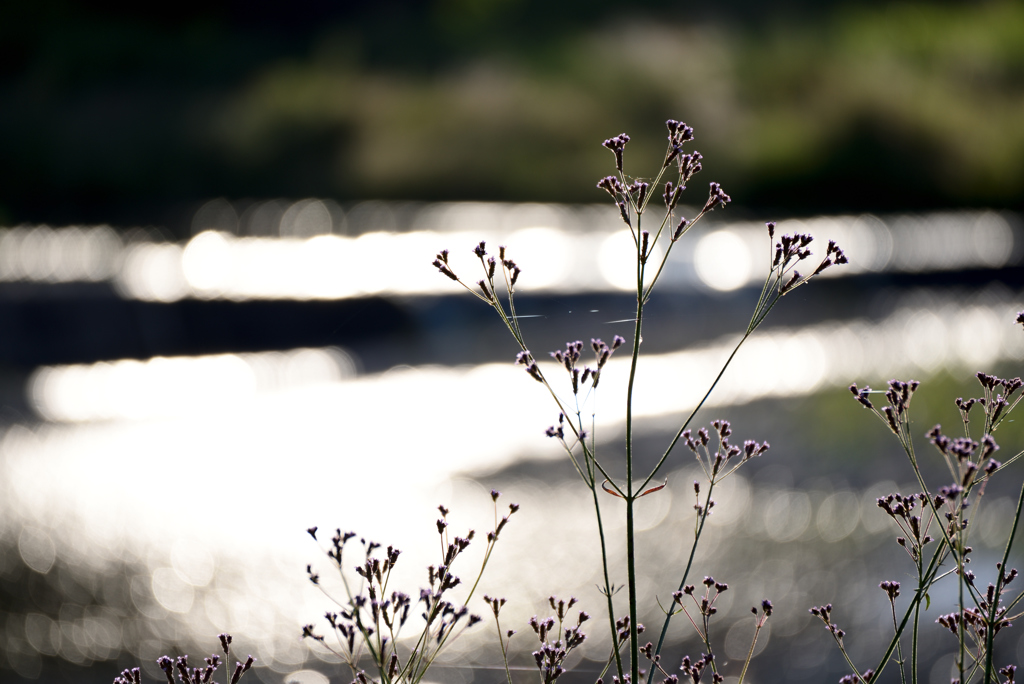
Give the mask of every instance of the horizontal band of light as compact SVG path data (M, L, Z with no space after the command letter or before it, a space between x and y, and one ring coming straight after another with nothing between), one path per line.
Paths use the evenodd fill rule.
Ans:
M250 404L260 394L324 383L356 413L387 403L387 397L444 397L449 406L442 414L475 412L472 385L485 376L506 388L500 395L507 411L534 404L532 383L521 382L521 369L508 364L486 364L471 370L428 367L412 372L354 377L355 362L341 349L305 349L292 352L126 360L85 365L43 367L32 375L26 392L42 417L55 421L133 420L197 413L206 415L232 412ZM900 310L883 322L829 322L797 330L778 329L757 334L748 341L712 395L711 405L741 404L763 398L804 395L828 385L904 372L929 373L944 367L982 368L1004 359L1024 359L1024 333L1013 321L1019 304L959 305L941 301L933 305ZM708 346L642 357L634 416L656 416L686 411L698 403L735 343L730 338ZM602 373L601 396L616 395L625 388L625 360L614 358ZM540 362L553 383L563 380L558 364ZM530 432L506 443L528 443ZM486 411L501 413L498 407L488 404ZM369 414L357 424L373 424ZM379 402L359 398L378 397ZM301 392L294 400L305 401Z
M130 360L40 368L30 378L27 389L30 400L42 417L51 420L80 422L112 420L165 418L185 414L221 413L246 405L259 394L289 390L299 387L334 382L355 375L355 365L349 354L338 348L240 354L227 354L193 357L156 357L146 361Z
M501 244L524 271L516 287L519 292L610 292L631 290L635 283L635 247L629 231L606 207L484 204L476 203L428 205L406 210L414 215L401 224L410 230L376 230L350 235L334 234L333 212L318 200L304 200L285 209L279 221L291 221L287 230L280 225L273 236L240 235L220 227L229 221L196 221L194 227L210 226L185 243L138 240L126 241L109 227L53 229L45 226L0 231L0 281L61 282L112 282L125 298L167 302L188 298L215 299L339 299L369 295L434 295L454 292L456 287L429 265L439 250L450 249L455 270L470 285L481 278L481 267L471 250L481 239L493 250ZM811 250L822 256L826 240L833 239L845 250L851 264L824 272L829 277L869 272L920 272L999 268L1018 263L1024 254L1024 239L1007 216L991 212L960 212L881 219L868 215L780 221L775 234L807 232L820 241ZM727 291L758 284L767 274L774 252L762 223L718 223L700 228L674 245L658 287L673 290L704 289ZM385 219L369 221L389 207L380 203L358 226L395 225ZM663 235L652 263L656 263L668 245ZM818 265L812 256L805 271Z

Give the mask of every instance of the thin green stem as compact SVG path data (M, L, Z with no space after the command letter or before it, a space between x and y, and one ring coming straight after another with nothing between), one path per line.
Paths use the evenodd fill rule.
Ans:
M947 527L941 523L942 517L933 499L930 495L919 466L911 437L909 433L909 424L906 417L900 421L897 436L910 462L916 478L930 510L937 525L942 534L942 540L953 555L962 576L964 571L964 561L961 549L953 540ZM963 583L961 587L965 586L976 604L980 599L974 587L969 584ZM958 521L962 516L962 502L958 512Z
M700 401L691 411L667 447L662 456L639 488L642 492L658 472L697 413L703 406L721 379L737 353L752 331L748 331L741 338L721 368L718 374Z
M716 482L712 480L709 485L707 496L702 512L695 530L695 537L689 554L687 563L681 578L677 591L682 591L684 587L693 563L696 551L709 511L709 505L711 496ZM655 654L660 654L674 613L670 611L667 614L660 633L656 651ZM649 684L653 681L654 671L652 670L648 675L647 680Z
M590 486L592 494L601 547L602 566L608 614L609 626L612 643L617 643L617 631L615 625L614 606L612 596L613 592L609 573L607 549L596 484ZM619 648L614 648L614 658L620 683L623 680L623 670Z
M906 677L902 649L898 639L896 645L897 651L897 661L900 666L900 675L902 684L906 684ZM893 597L890 601L894 628L894 631L898 629L895 608L895 600Z
M637 268L637 309L626 401L626 492L627 575L630 623L630 681L636 683L639 678L639 635L637 630L638 620L636 589L636 563L634 521L634 510L635 498L632 479L633 463L633 443L632 420L633 397L640 342L642 334L644 265L638 249ZM638 216L636 229L640 229L640 220ZM644 491L642 486L638 491Z
M911 680L912 684L917 684L917 679L918 665L917 667L918 655L919 627L920 617L920 601L918 601L914 608L913 628L912 632L911 673ZM919 591L924 591L922 584L921 564L920 559L917 561L918 569L918 581Z
M749 650L745 661L737 684L742 684L743 682L751 660L753 656L757 640L758 635L762 625L758 622L755 629L755 633Z
M958 629L958 657L957 664L960 681L964 683L964 669L966 648L965 641L965 629ZM958 605L962 614L964 603L964 573L961 566L961 571L957 573L958 583ZM959 557L963 558L963 548L964 542L962 533L958 537L959 546L958 551ZM962 507L958 519L962 519Z
M880 676L899 643L899 639L925 592L919 588L915 592L910 604L893 638L874 671L873 681L880 681ZM941 561L940 557L944 543L940 541L938 547L932 557L923 575L924 579L923 586L930 586L934 579Z
M645 304L649 299L658 280L667 262L673 245L701 219L707 213L702 210L684 229L675 239L670 239L669 245L666 250L652 280L646 287L646 291L642 298ZM666 216L662 223L655 240L659 237L671 213L666 213Z
M502 651L504 669L506 674L507 684L512 684L511 675L508 660L508 645L503 638L499 619L497 615L495 617L496 627L499 639L499 643Z
M995 632L995 625L998 609L1000 595L1003 585L1003 579L1006 573L1006 566L1024 506L1024 485L1023 483L1019 497L1012 527L1007 541L999 568L995 587L995 597L989 609L988 628L986 632L986 650L985 683L990 684L994 673L993 658L993 644Z

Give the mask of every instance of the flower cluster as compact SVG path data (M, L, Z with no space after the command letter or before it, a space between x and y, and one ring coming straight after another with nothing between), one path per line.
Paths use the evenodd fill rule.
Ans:
M631 140L627 134L623 133L605 140L602 145L612 151L615 156L617 170L621 173L623 166L623 151L626 144Z
M841 644L842 640L846 633L834 623L830 622L832 609L832 604L830 603L823 606L814 606L808 610L809 612L823 621L824 625L833 636L837 642Z
M725 204L731 202L731 197L722 190L720 184L711 181L710 186L709 197L701 213L706 213L711 211L717 207Z
M891 431L899 437L904 444L909 438L908 429L908 413L911 400L920 383L914 380L904 382L894 379L890 379L885 395L888 404L880 410L876 409L868 397L872 391L869 385L859 389L856 384L851 384L848 389L862 406L872 411L885 422Z
M833 240L829 240L824 258L809 275L803 275L795 268L813 255L809 248L815 238L808 234L783 235L775 242L776 222L766 222L766 227L768 231L771 253L771 267L748 328L748 334L758 327L767 314L782 297L803 285L833 265L844 265L848 263L848 259L843 251Z
M711 423L717 438L717 448L712 451L708 447L711 440L709 431L702 426L695 435L688 429L683 431L681 437L697 459L710 482L717 482L731 474L744 463L766 452L771 447L767 441L760 443L753 440L746 440L742 447L730 443L729 438L732 433L730 421L716 420ZM730 461L739 457L730 468Z
M611 356L625 341L621 336L616 335L610 346L600 339L591 339L591 347L595 355L595 368L584 366L582 372L577 365L580 359L584 345L583 341L567 342L565 350L551 351L549 355L565 368L569 375L572 386L573 394L578 394L580 387L590 381L592 388L596 389L599 381L601 371ZM517 364L526 362L528 373L530 369L529 360L520 353L517 357Z
M528 621L540 641L540 648L532 653L543 684L552 684L566 671L563 664L570 652L582 645L586 638L581 628L583 623L591 618L585 611L579 611L575 625L566 624L567 612L578 602L573 596L567 601L551 596L548 601L556 614L540 621L535 615Z
M874 672L870 669L861 674L852 674L846 675L839 680L839 684L870 684L874 676Z
M339 601L329 593L312 565L307 566L308 579L338 605L338 610L326 612L325 618L335 636L330 642L310 624L303 626L302 637L312 640L349 664L358 681L368 684L372 682L359 667L360 659L367 650L380 675L380 681L418 681L449 640L481 620L480 616L472 615L466 605L460 605L449 598L452 591L463 584L452 568L473 541L476 532L469 530L465 536L450 535L447 508L439 505L440 518L435 522L442 549L440 563L427 567L427 587L421 589L416 603L408 594L395 590L388 592L389 580L401 554L398 549L360 538L361 559L353 571L362 580L356 590L346 576L344 564L346 544L357 537L356 533L336 531L326 552L340 574L346 597ZM398 648L398 639L409 620L413 605L423 604L421 616L424 623L415 649L403 655ZM513 503L509 505L509 512L498 520L497 503L500 493L492 490L491 497L495 505L496 527L487 534L487 545L477 581L482 574L499 535L519 506ZM316 541L317 527L306 530Z
M886 594L892 603L900 594L900 582L896 581L882 581L879 586Z
M138 666L134 668L123 670L120 675L114 678L113 684L141 684L141 670Z
M920 514L914 512L920 503L922 513L927 506L928 497L925 493L912 494L908 496L904 496L897 492L877 499L876 504L894 520L905 536L897 536L897 543L905 549L916 562L920 557L924 546L933 541L933 537L927 534L931 519L924 523Z
M957 406L965 423L968 422L970 409L976 404L984 407L985 419L984 432L989 433L995 430L1008 413L1013 410L1024 395L1017 392L1024 386L1024 382L1018 377L1007 379L1001 378L995 375L978 372L976 376L983 389L983 397L965 400L957 398Z
M705 586L704 594L698 599L695 595L695 585L687 585L680 591L673 592L673 599L688 616L689 614L684 603L684 596L688 596L695 604L699 615L706 619L714 615L718 611L714 604L718 597L728 589L728 584L715 581L713 577L707 575L701 583ZM698 632L702 631L698 627Z
M674 604L679 607L673 612L681 612L685 614L707 650L707 654L691 665L689 658L684 658L682 669L694 684L699 681L704 666L710 665L714 671L714 660L710 634L710 619L719 611L715 604L723 593L729 589L728 584L716 581L712 576L706 576L701 583L705 588L702 594L697 595L695 585L687 585L672 594ZM752 653L759 633L773 612L773 606L771 600L765 599L761 603L761 615L757 618L750 652ZM648 658L660 669L658 656L647 653ZM715 669L712 682L723 682L723 678ZM695 614L691 615L687 606L691 602L695 610ZM758 617L757 607L751 607L752 613ZM749 662L749 656L743 671L744 675Z
M173 676L177 673L180 684L210 684L214 674L220 665L221 657L215 653L204 659L205 666L190 668L187 655L180 656L173 660L168 656L161 656L156 662L158 666L164 673L168 684L175 684ZM255 662L255 658L249 655L244 663L237 662L230 678L230 684L237 684L245 673L249 671ZM114 680L114 684L141 684L139 668L122 671L122 675ZM232 641L232 635L224 633L218 635L222 651L226 660L230 661L230 645Z
M689 680L691 684L699 684L705 669L713 666L714 656L710 653L702 655L692 662L689 656L684 656L680 668L684 676ZM724 677L717 672L713 672L712 677L713 684L719 684L724 681Z
M522 271L513 259L505 257L506 247L500 245L498 258L489 255L486 249L486 243L482 241L473 248L473 252L478 258L482 265L485 278L476 282L478 290L474 290L462 280L454 271L449 261L449 250L445 249L438 251L432 264L441 274L458 283L492 306L498 305L494 283L498 265L500 263L505 283L505 289L511 294Z
M694 129L684 123L670 119L666 121L666 126L669 132L668 139L669 146L663 166L666 167L682 153L682 144L694 140Z
M773 272L778 275L777 284L779 294L784 294L805 283L812 277L821 273L834 264L843 265L848 264L848 259L843 251L833 240L829 240L824 258L809 276L803 276L794 268L813 254L808 247L814 239L810 234L784 234L775 244L775 249L772 265ZM773 239L776 223L767 222L770 239ZM789 273L788 279L783 277Z

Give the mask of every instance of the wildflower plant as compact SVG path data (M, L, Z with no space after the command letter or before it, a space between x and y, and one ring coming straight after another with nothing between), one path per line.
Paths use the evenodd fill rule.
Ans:
M339 575L344 596L335 596L311 564L306 567L308 580L336 604L337 609L327 612L324 617L330 629L325 636L311 623L302 628L302 637L314 641L345 663L357 684L417 684L445 647L467 629L482 621L466 605L474 594L502 531L519 508L518 504L510 503L506 514L499 517L498 504L500 492L492 489L491 498L494 504L494 528L487 533L484 555L474 580L464 599L456 602L452 595L464 584L453 568L476 537L472 528L464 537L452 536L447 519L450 509L439 505L440 517L436 522L440 553L439 563L427 567L427 587L420 589L417 599L392 586L392 574L401 554L401 550L361 538L355 533L336 530L324 552ZM306 531L319 543L318 528L312 527ZM346 566L354 552L357 556L351 572ZM411 638L402 639L411 630ZM352 571L358 579L349 576Z
M168 684L175 684L175 673L181 684L216 684L215 675L221 663L221 655L212 654L204 659L204 666L189 668L188 655L183 655L173 659L165 654L157 659L156 663L165 676ZM242 678L252 667L256 659L250 654L244 662L236 662L235 667L225 672L224 684L238 684ZM113 681L114 684L141 684L141 668L124 669ZM230 663L232 635L223 633L218 635L225 663Z
M684 598L693 596L693 587L687 584L704 527L715 501L712 497L715 487L751 459L767 452L769 444L750 440L734 445L730 423L720 419L694 432L691 424L745 341L752 335L779 300L833 265L848 263L844 252L830 241L821 260L808 267L813 237L803 234L775 236L776 223L768 223L767 275L746 329L699 403L685 417L653 467L646 473L635 472L634 388L638 372L645 308L667 264L673 248L701 218L732 200L714 181L700 211L688 218L679 214L680 198L702 166L702 154L684 149L694 138L693 127L669 119L666 153L652 178L627 175L624 170L624 151L631 138L624 133L608 139L602 144L614 154L615 173L601 179L596 186L607 193L632 237L633 249L621 256L635 265L636 310L631 337L616 335L609 344L595 337L590 341L591 362L582 341L572 341L550 354L557 365L542 367L526 341L516 309L516 286L524 271L512 257L513 246L500 246L493 255L482 241L473 248L483 275L464 278L454 270L448 249L438 252L432 266L494 310L519 346L514 360L550 396L558 419L545 432L559 442L591 496L601 552L606 619L612 646L604 672L612 669L615 684L640 683L643 662L648 684L660 673L667 684L676 684L679 675L664 670L660 657L672 618L680 613L689 617L706 650L698 659L684 658L682 674L695 684L708 672L713 682L722 682L709 627L716 597L728 587L707 577L705 595L692 608ZM656 642L642 643L641 600L648 609L654 598L637 596L636 501L664 489L666 482L656 480L681 441L702 467L706 483L695 482L694 539L671 606L663 609L664 620ZM592 406L608 360L617 352L630 354L626 394L623 398L625 426L625 478L616 478L598 443ZM623 569L613 567L606 538L604 493L624 501L626 549L624 586L619 584ZM567 630L550 643L538 632L543 646L534 655L544 684L557 677L561 654L576 637ZM772 604L766 598L757 617L750 653L739 677L745 676L758 634L771 614ZM506 661L512 630L502 633L498 614L506 599L489 599ZM624 587L626 607L616 598Z
M859 671L847 652L843 639L846 633L831 621L832 605L811 608L832 635L852 671L842 680L849 683L873 681L891 661L899 665L901 681L917 681L919 636L922 602L929 603L931 593L938 582L951 577L956 583L956 610L939 616L935 621L956 639L957 684L975 681L1013 683L1017 666L1010 664L996 669L994 645L996 636L1022 614L1011 614L1024 595L1008 596L1009 586L1019 574L1016 568L1006 569L1024 504L1023 484L1001 560L995 564L994 580L983 589L969 565L973 548L968 544L979 507L991 480L1024 454L1023 450L1002 463L993 457L1000 447L992 436L1021 400L1024 381L978 372L976 376L981 386L981 397L955 400L963 436L949 437L938 424L925 433L950 477L940 486L929 485L924 478L911 432L910 403L920 384L916 381L890 380L884 393L885 405L877 408L871 396L882 393L852 384L849 389L858 403L875 414L896 437L909 462L920 491L905 495L896 492L877 499L877 504L901 530L896 540L914 567L915 587L901 619L897 620L896 599L902 590L899 581L883 581L879 586L886 594L892 609L893 637L875 668ZM911 632L908 673L902 638L909 626ZM1020 312L1016 322L1024 324L1024 312Z

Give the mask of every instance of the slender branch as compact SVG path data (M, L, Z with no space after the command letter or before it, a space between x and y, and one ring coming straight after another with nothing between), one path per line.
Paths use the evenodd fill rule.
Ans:
M1003 579L1006 573L1006 566L1024 506L1024 484L1022 484L1021 492L1019 496L1013 524L1004 551L998 571L994 599L989 610L988 628L986 632L986 650L985 683L990 684L994 673L993 658L993 643L995 631L995 623L997 615L1000 595L1003 585Z
M698 404L692 410L675 435L659 460L650 473L640 486L642 492L658 472L697 413L703 406L721 379L737 353L750 334L749 330L741 338L721 368L718 374Z
M710 508L709 504L715 484L713 479L709 485L707 497L696 527L694 540L692 544L687 563L676 591L682 591L684 587L693 563L696 551ZM663 647L672 617L676 613L670 612L667 614L660 633L655 654L660 654ZM647 683L651 684L655 675L652 669L648 674Z

